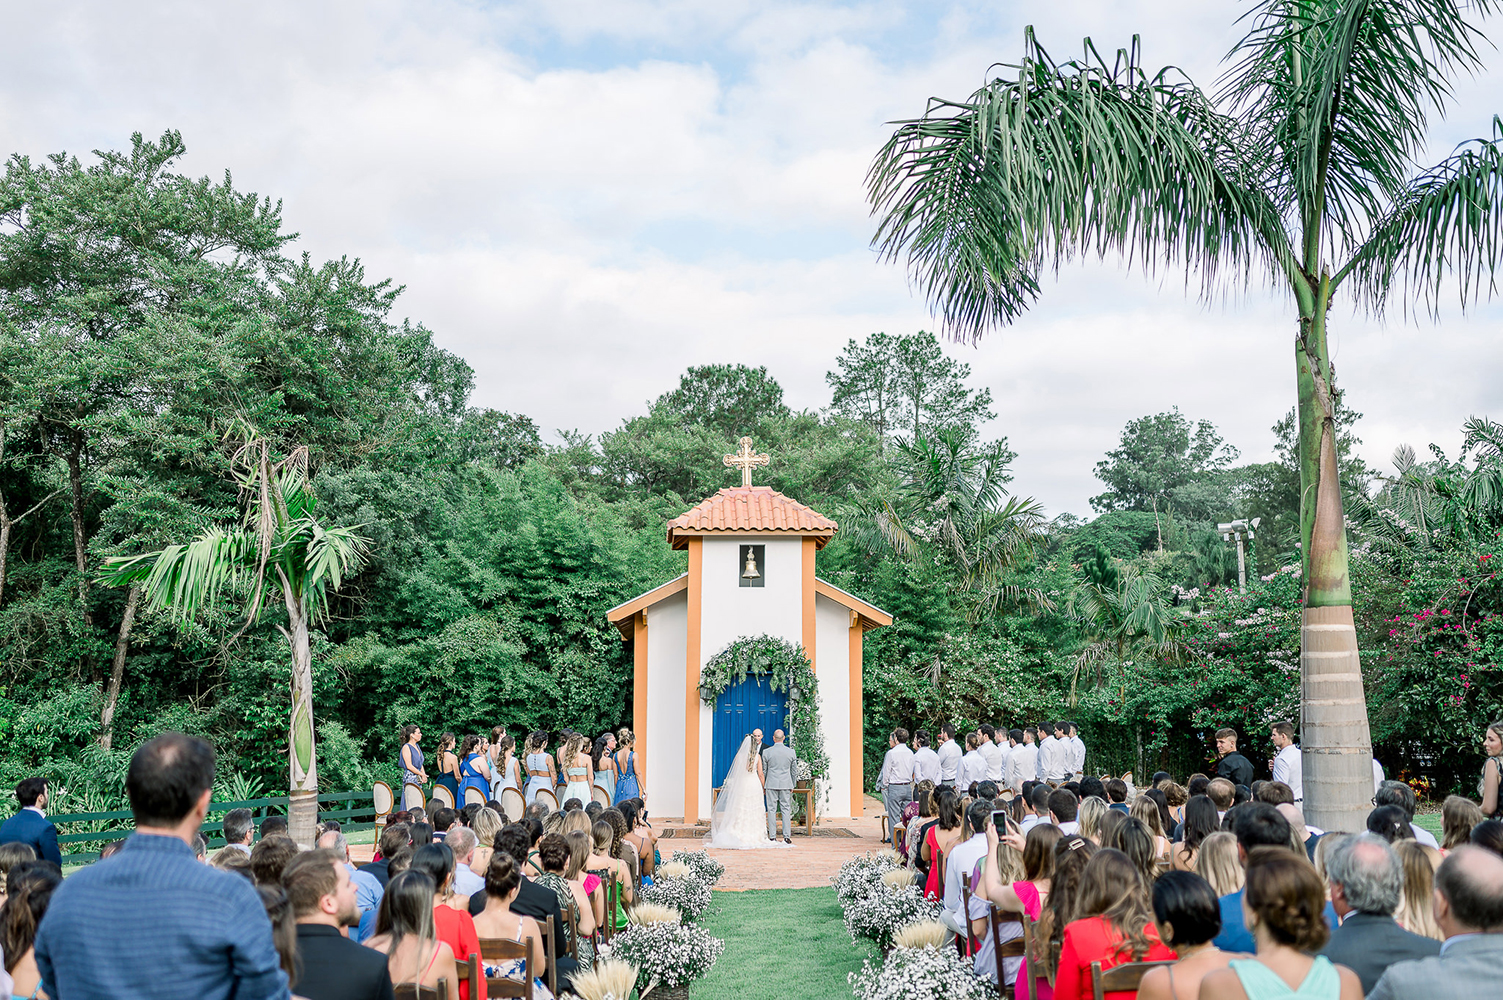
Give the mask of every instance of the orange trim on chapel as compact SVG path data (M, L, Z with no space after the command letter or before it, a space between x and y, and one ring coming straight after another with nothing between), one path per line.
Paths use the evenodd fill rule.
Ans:
M817 674L816 645L816 610L815 601L816 595L815 562L818 547L814 538L806 537L802 541L802 643L812 671Z
M634 748L636 752L638 773L643 775L647 774L646 757L647 752L648 642L648 632L645 609L634 614L634 648L633 726Z
M700 678L701 656L702 566L702 539L698 537L687 538L688 562L688 593L685 678L684 811L683 822L692 825L698 822L698 794L700 747L700 718L698 685Z
M850 763L851 817L858 819L864 815L864 780L862 658L863 628L859 615L853 612L851 626L849 630L849 691L848 695L850 739Z

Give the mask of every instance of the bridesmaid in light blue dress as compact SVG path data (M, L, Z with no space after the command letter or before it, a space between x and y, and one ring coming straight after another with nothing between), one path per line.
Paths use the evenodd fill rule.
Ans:
M579 799L582 806L591 800L592 770L587 749L589 745L586 735L575 733L565 744L562 758L565 763L565 772L567 783L560 798L560 804L571 799Z
M616 782L615 763L611 752L614 748L615 740L612 734L607 733L596 740L594 745L593 760L595 775L593 784L606 792L606 802L613 802Z
M515 740L509 736L504 736L499 741L497 755L497 764L492 777L492 798L499 802L505 789L514 789L520 792L522 788L518 778L519 764L514 752Z
M555 772L552 756L546 752L548 733L541 731L530 734L527 744L528 753L525 758L525 764L528 777L524 797L527 804L531 805L535 800L539 790L553 788L555 783Z

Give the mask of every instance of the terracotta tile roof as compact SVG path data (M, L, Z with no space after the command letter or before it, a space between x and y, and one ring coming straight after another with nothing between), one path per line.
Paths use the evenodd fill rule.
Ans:
M837 523L814 510L768 487L726 487L668 523L668 539L675 548L683 548L686 535L714 532L786 532L793 535L818 535L821 547L838 529Z

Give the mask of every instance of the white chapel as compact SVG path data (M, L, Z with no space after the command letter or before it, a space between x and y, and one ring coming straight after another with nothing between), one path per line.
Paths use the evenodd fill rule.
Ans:
M740 452L724 458L743 472L742 486L724 489L668 523L667 542L688 553L687 573L608 611L608 617L634 649L633 729L647 800L655 817L694 823L710 814L712 795L742 738L759 725L769 743L774 729L786 726L786 697L755 677L731 686L712 706L701 701L699 686L701 665L739 638L766 634L802 645L818 682L818 712L831 772L819 783L820 818L860 817L863 794L862 707L862 636L867 630L892 623L888 614L817 577L816 556L839 528L834 521L773 489L751 484L751 468L768 463L768 456L753 454L750 438L742 438Z

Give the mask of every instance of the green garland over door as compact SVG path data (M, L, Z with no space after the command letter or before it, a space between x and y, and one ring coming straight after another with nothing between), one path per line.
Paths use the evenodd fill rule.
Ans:
M764 635L738 638L710 658L702 669L698 690L702 701L713 706L721 693L750 675L766 676L772 689L788 695L791 746L800 762L808 765L811 777L827 777L829 765L818 715L818 682L802 646L774 636Z

